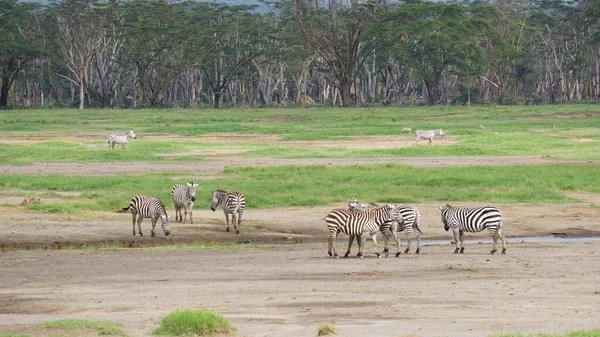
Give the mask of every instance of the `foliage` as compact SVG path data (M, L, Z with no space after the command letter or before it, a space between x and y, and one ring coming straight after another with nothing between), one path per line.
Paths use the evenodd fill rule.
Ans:
M331 324L327 323L324 323L320 325L318 331L318 336L325 336L337 333L335 327Z
M97 330L99 335L111 335L126 336L126 334L121 330L122 324L110 322L103 321L87 320L76 320L70 319L68 320L58 320L45 322L40 324L39 327L44 328L50 328L72 330Z
M228 320L219 315L213 313L209 311L199 310L188 310L179 310L168 315L163 319L159 328L153 331L154 334L161 335L172 335L176 336L187 335L208 335L216 333L229 333L234 331L234 329L231 325Z

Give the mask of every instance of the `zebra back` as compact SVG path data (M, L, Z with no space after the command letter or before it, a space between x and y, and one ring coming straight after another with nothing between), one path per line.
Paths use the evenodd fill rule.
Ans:
M221 204L224 210L229 214L234 213L241 213L244 211L246 203L245 198L243 194L239 192L227 192L223 190L213 190L212 193L212 197L210 209L214 211L219 204Z
M440 207L441 217L445 230L447 231L451 228L461 230L467 232L479 232L486 229L493 233L500 229L502 221L502 213L497 207L491 206L484 206L475 208L459 207L454 207L448 204L444 207Z
M365 233L373 234L380 230L381 226L388 224L395 220L402 221L401 216L395 205L385 205L366 209L365 211L356 211L340 209L335 209L329 212L325 218L329 231L333 234L339 231L349 235L361 235Z
M123 212L129 211L133 214L137 214L146 217L163 217L168 218L167 215L166 210L162 202L158 199L154 197L151 197L136 195L131 200L128 207L126 207L121 210Z
M196 191L198 184L196 183L190 182L186 184L177 184L173 187L172 192L172 197L173 201L176 206L188 204L195 201L195 197Z

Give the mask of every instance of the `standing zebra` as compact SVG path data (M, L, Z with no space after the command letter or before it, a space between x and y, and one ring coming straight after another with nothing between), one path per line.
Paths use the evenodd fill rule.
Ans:
M390 204L369 209L369 211L362 212L339 209L335 209L329 212L325 218L330 233L328 251L329 257L339 258L335 246L335 241L340 232L342 232L348 235L358 237L359 243L359 251L357 257L363 258L363 252L365 241L365 234L373 235L380 231L389 232L389 228L386 230L380 227L390 226L392 221L402 222L403 221L396 205Z
M441 214L441 219L444 225L444 229L447 231L451 228L453 232L456 245L454 253L464 253L463 236L463 232L479 232L488 229L493 240L493 248L490 253L493 254L498 250L496 249L498 238L502 239L502 254L506 253L506 241L502 231L502 224L503 220L501 211L497 208L492 206L487 206L475 208L453 207L448 204L444 207L439 207Z
M415 131L416 137L416 143L418 144L421 139L428 139L429 141L429 145L431 145L433 138L437 135L444 136L443 130L442 129L439 129L435 130L417 130Z
M400 241L398 237L398 232L404 232L407 239L407 246L404 252L406 254L410 253L411 241L414 231L417 242L416 254L420 254L420 237L422 233L419 227L420 221L420 213L417 208L406 205L400 205L398 208L404 222L403 223L393 222L392 227L392 233L398 248L396 255L397 258L400 254ZM371 203L364 204L357 201L354 197L348 204L350 210L364 211L370 207ZM389 252L387 240L387 236L384 235L386 242L383 253L387 256Z
M128 211L132 212L133 236L136 235L135 229L136 221L136 216L138 217L137 222L139 235L143 236L141 229L141 223L144 217L151 218L152 226L151 236L155 238L155 228L158 218L161 218L162 222L162 228L166 236L170 235L168 223L168 217L164 205L159 199L153 197L139 196L139 195L132 198L128 207L123 208L118 212L123 213Z
M212 197L210 209L215 212L217 206L221 203L226 219L227 226L226 231L230 231L229 222L229 213L232 217L232 222L237 234L241 233L240 232L240 227L242 219L242 215L245 208L246 203L245 198L242 193L236 192L228 192L221 190L213 190L212 193Z
M193 224L192 211L195 199L196 190L198 185L197 183L190 182L186 184L177 184L173 187L172 192L172 199L174 204L175 210L175 217L176 221L185 223L187 219L188 208L189 209L190 217L190 223ZM183 218L181 212L182 208L184 211L184 216Z
M136 139L136 136L132 129L124 135L110 135L108 138L108 143L109 149L115 150L114 149L115 144L121 144L123 149L126 147L129 142L130 138Z

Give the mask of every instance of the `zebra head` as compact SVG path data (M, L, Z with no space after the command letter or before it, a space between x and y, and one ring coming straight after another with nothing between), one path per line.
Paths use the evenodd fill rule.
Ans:
M161 216L162 221L162 225L161 225L164 232L166 236L169 236L170 233L169 228L168 221L168 217L165 212L165 215Z
M222 190L213 190L212 192L212 196L210 208L213 211L215 211L217 206L220 204L223 197L227 192Z
M441 213L441 219L444 226L445 231L447 231L451 228L450 227L447 220L449 210L453 207L449 204L445 204L447 205L444 207L440 206L439 208Z
M192 202L195 201L195 196L198 183L197 183L190 182L185 185L189 186L187 188L187 196L190 197L190 198Z
M437 134L441 136L442 138L444 135L443 131L442 129L438 129L434 132Z
M351 198L353 199L349 202L348 203L349 210L356 211L364 211L365 209L362 204L359 203L356 198Z
M133 130L131 130L126 134L131 138L136 139L136 136Z

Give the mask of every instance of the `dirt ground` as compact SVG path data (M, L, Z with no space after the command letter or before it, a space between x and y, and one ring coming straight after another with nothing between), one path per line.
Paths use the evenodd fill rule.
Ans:
M327 259L327 231L322 219L329 209L345 205L305 208L246 210L241 235L225 232L223 212L200 209L194 211L194 224L171 223L168 240L157 226L157 238L151 238L149 220L143 222L144 237L131 237L131 215L99 212L83 218L31 213L22 204L26 197L0 191L0 334L29 333L35 336L48 336L57 333L35 327L38 323L58 319L90 319L120 322L129 336L150 336L165 315L177 309L209 309L228 318L237 329L236 336L316 336L320 323L333 323L339 336L480 336L505 332L560 332L568 330L600 328L600 247L598 222L600 195L588 194L571 195L581 203L562 205L535 205L507 204L499 205L506 217L504 228L508 241L507 255L489 255L491 241L485 232L472 235L463 255L452 255L451 234L443 231L437 207L443 203L417 204L422 214L423 247L421 255L411 254L379 259L373 254L379 249L369 245L366 259ZM131 165L136 171L114 171L117 163L91 164L39 164L23 166L0 166L0 174L43 174L54 173L96 175L141 172L178 172L208 176L229 166L307 164L351 165L359 163L392 162L426 166L474 165L533 165L553 162L552 158L531 157L489 158L411 158L292 160L229 157L221 153L199 163L189 170L189 163ZM526 237L583 237L589 240L568 243L546 242L529 243ZM342 146L368 146L382 141L364 137ZM342 234L337 243L338 252L345 250L347 239ZM202 246L207 248L172 248L178 244ZM85 249L90 246L120 247L124 249ZM44 141L52 136L40 136L26 141ZM152 249L128 249L148 246L166 246ZM390 144L409 142L390 138ZM320 146L316 142L302 146Z

